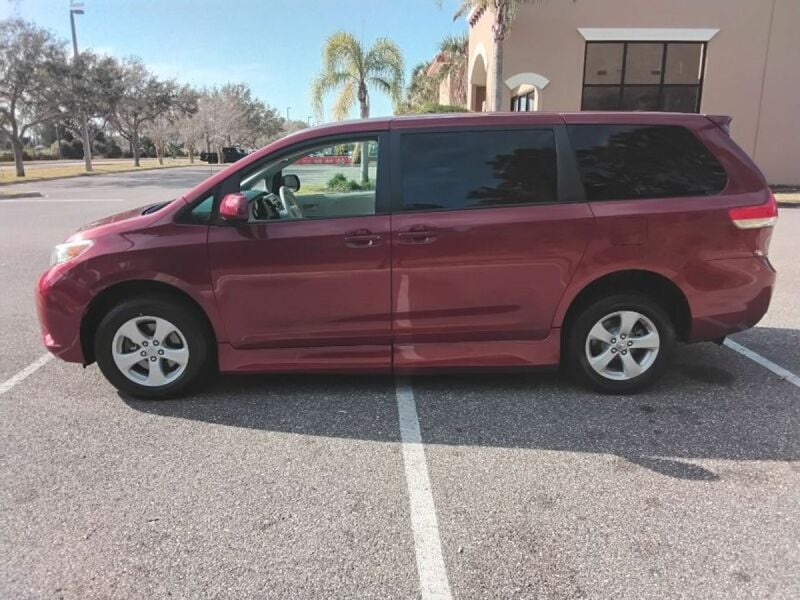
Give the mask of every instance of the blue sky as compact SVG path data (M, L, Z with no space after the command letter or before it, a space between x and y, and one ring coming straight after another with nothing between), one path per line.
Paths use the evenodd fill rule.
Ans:
M137 55L158 75L197 85L223 84L227 82L247 82L258 97L285 115L287 106L291 106L290 117L304 120L312 114L309 96L310 83L320 67L322 43L327 36L340 29L349 31L369 43L381 36L390 37L401 47L406 63L406 78L414 64L432 59L443 36L466 31L468 23L463 19L453 22L452 15L458 4L457 0L444 0L440 8L434 0L84 0L86 14L77 17L78 41L81 49L89 48L118 57ZM15 15L50 29L65 40L70 40L69 0L0 0L0 19ZM371 115L378 116L392 114L391 102L378 94L372 94ZM327 112L333 102L327 101L325 107Z

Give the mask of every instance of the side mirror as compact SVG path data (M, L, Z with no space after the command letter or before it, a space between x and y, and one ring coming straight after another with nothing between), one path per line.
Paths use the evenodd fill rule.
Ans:
M287 174L282 177L282 185L290 189L295 192L300 189L300 182L299 177L295 174Z
M247 199L244 194L238 193L231 193L224 196L220 205L219 214L222 218L229 222L239 223L248 221L249 217L249 208Z

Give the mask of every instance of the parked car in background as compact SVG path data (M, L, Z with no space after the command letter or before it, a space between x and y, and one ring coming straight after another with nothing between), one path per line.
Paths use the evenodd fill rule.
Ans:
M137 396L161 398L183 393L210 372L340 371L416 372L434 369L551 366L562 364L581 381L604 393L628 393L643 389L663 373L678 343L716 341L756 324L767 311L776 275L767 255L777 205L760 171L727 134L728 118L693 114L603 113L550 114L537 113L436 115L367 120L306 129L271 144L167 203L114 216L86 227L55 248L52 267L39 280L37 297L45 347L66 361L94 363L117 388ZM377 160L374 185L356 185L334 192L302 189L303 159L356 142Z
M233 163L243 158L248 155L248 152L238 147L222 147L223 155L223 163ZM216 152L204 152L206 151L200 153L200 160L214 164L218 163L219 154Z

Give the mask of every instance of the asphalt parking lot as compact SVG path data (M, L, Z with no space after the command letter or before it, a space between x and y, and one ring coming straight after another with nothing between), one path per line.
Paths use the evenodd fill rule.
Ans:
M47 265L50 248L82 224L113 212L172 197L209 174L208 166L27 184L46 194L45 198L0 200L0 580L1 598L630 598L798 598L800 588L800 386L731 348L706 344L680 347L675 365L652 391L632 397L599 397L554 373L426 376L396 382L392 377L275 375L219 378L195 397L165 402L138 401L119 396L96 369L44 359L33 302L34 282ZM797 376L800 372L800 209L784 209L770 251L780 277L770 313L756 329L736 336L734 340ZM422 444L413 444L416 424Z

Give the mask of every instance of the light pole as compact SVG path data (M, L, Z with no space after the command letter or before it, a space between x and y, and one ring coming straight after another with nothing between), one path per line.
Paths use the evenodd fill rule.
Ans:
M309 128L312 124L312 116L308 116L307 119Z
M81 111L80 116L82 123L83 150L85 165L85 170L88 172L93 172L90 141L88 127L88 119L85 111ZM83 2L75 2L75 0L71 0L70 5L70 16L74 61L73 65L76 66L79 54L77 40L75 21L75 14L81 15L84 14L84 7Z
M57 155L59 160L62 159L62 154L61 143L59 127L58 122L56 122L55 126L57 141L58 147L57 145L58 150Z
M287 106L286 109L286 118L287 124L289 121L289 117L291 106Z

